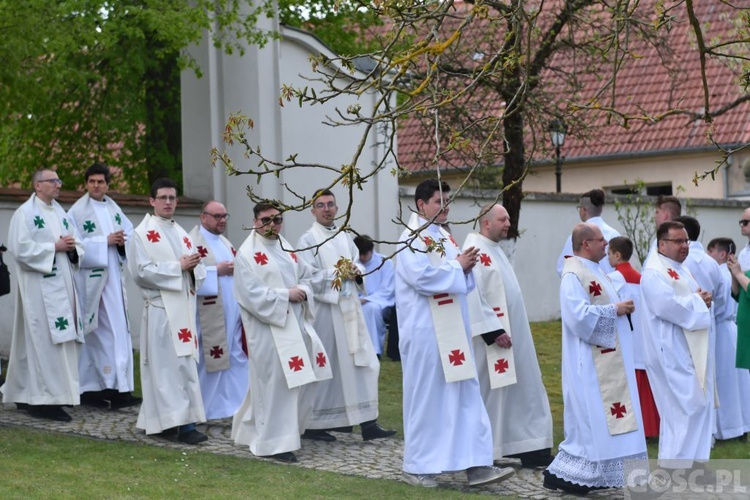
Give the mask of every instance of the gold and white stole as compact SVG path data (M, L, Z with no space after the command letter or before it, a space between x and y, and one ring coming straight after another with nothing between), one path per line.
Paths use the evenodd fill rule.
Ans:
M271 330L278 357L289 389L320 380L330 379L332 375L328 356L320 340L309 321L305 319L304 324L305 330L311 341L312 352L316 359L311 360L303 336L303 332L299 324L291 303L288 303L284 325L267 324ZM292 265L295 283L299 283L299 269L296 254L282 251L287 262L278 262L278 253L266 253L265 249L266 245L254 229L239 250L240 255L249 262L251 270L269 287L277 289L286 289L280 264ZM280 235L278 240L273 240L272 245L278 245L278 249L291 247ZM311 318L307 307L303 302L302 306L305 310L305 318ZM312 294L308 291L308 296L312 301Z
M476 311L482 318L485 325L493 325L489 328L474 328L476 323L472 321L473 335L477 336L502 327L512 338L511 324L508 315L506 295L502 272L495 256L495 251L502 251L498 246L480 234L470 232L464 244L464 249L473 246L480 250L479 263L475 266L473 271L477 285L475 292L480 303L485 301L488 308L479 307L480 311ZM486 346L486 359L491 388L495 389L517 383L513 348L503 348L494 343ZM485 318L483 314L492 314L491 318Z
M706 375L708 358L709 337L707 329L693 330L682 328L684 333L700 387L705 390ZM645 269L653 269L666 278L667 283L672 287L676 296L685 296L695 293L690 284L689 280L666 262L660 253L656 252L653 256L646 261ZM681 266L680 272L687 274L688 277L693 278L689 271L685 266Z
M603 409L610 435L617 435L637 430L638 426L636 417L633 407L623 358L618 335L615 335L615 348L607 348L591 344L591 351L603 405ZM610 305L616 297L610 297L600 278L585 266L578 257L574 256L566 260L563 269L563 276L568 273L574 274L588 295L592 305Z
M144 219L134 231L135 236L140 239L149 257L152 262L178 261L181 255L194 253L195 249L191 240L185 231L173 221L166 221L160 222L159 218L147 213ZM187 293L182 289L178 291L159 289L166 312L175 350L178 356L193 356L197 361L198 357L195 315L190 312L195 311L196 296L191 284ZM182 253L175 253L164 232L166 230L176 232L180 241Z
M354 358L354 366L370 366L374 357L363 347L371 342L358 295L353 283L343 283L342 287L351 286L351 292L347 295L338 291L336 304L340 308L349 351ZM317 250L324 269L333 269L341 258L348 258L354 266L355 259L350 250L348 235L341 233L330 239L332 232L327 231L319 224L313 223L311 232L315 239L316 244L320 245Z
M230 355L227 336L234 333L227 331L223 306L223 299L220 285L217 285L217 295L201 296L197 298L198 315L201 327L202 346L204 365L207 372L213 372L227 370L230 366ZM200 229L200 225L196 225L190 232L190 236L196 246L196 251L200 254L204 266L216 266L217 262L215 254L211 250L209 245ZM235 250L229 241L224 237L220 235L217 244L222 244L226 247L235 255Z
M437 342L440 359L446 381L447 383L476 378L477 374L472 351L468 338L458 295L450 293L439 293L427 297ZM413 251L425 251L433 241L433 237L424 229L412 243ZM453 246L456 252L460 254L460 249L451 235L440 227L440 241L445 246ZM447 258L436 251L426 253L432 267L439 267L446 262ZM416 214L412 214L408 227L413 230L417 230L422 224L422 220Z

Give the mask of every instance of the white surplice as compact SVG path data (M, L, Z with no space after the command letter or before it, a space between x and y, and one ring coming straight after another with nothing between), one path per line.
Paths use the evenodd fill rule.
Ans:
M695 291L699 287L687 268L680 263L654 252L645 262L641 281L642 303L642 325L648 377L661 420L659 442L659 459L708 460L710 453L715 414L714 409L714 363L710 355L706 366L705 389L701 389L683 329L694 330L708 329L711 335L711 312L697 293L681 296L677 295L666 277L659 270L648 268L650 259L659 258Z
M364 278L365 292L359 296L367 300L362 306L363 313L376 354L382 354L385 340L386 328L384 317L385 309L395 305L395 287L394 283L395 269L392 260L383 261L383 255L373 251L371 259L365 264L358 262L364 269L364 273L369 273Z
M234 277L230 275L218 276L218 285L224 316L224 327L229 358L229 366L226 370L207 371L205 364L206 353L199 310L197 324L199 339L199 353L198 370L206 418L210 420L230 417L234 416L246 395L248 387L248 358L242 348L242 326L239 307L234 297ZM191 236L198 230L214 256L216 262L234 261L234 254L220 238L220 235L214 234L199 226L191 231ZM217 266L206 266L207 271L211 269Z
M499 244L479 234L471 234L462 248L474 246L491 259L479 262L472 271L476 280L476 289L473 293L484 294L492 273L500 273L505 290L507 309L505 313L510 326L517 383L496 389L491 389L486 358L486 344L480 332L475 332L473 343L482 395L492 426L494 456L496 460L504 456L551 448L553 443L552 418L546 390L544 386L520 286L511 265ZM472 324L483 321L485 314L475 318L474 309L470 307ZM490 307L489 315L497 317Z
M746 369L737 369L735 363L737 344L737 326L735 321L737 304L731 297L731 274L726 263L719 265L722 275L723 281L721 289L714 293L715 304L716 338L715 346L716 356L716 384L720 404L717 410L716 439L729 439L740 436L750 430L750 372ZM723 307L718 306L723 303Z
M83 325L79 318L80 306L74 284L74 275L77 265L72 264L65 252L55 252L54 241L72 232L72 225L66 220L64 211L55 200L49 206L33 195L12 215L8 237L8 250L16 262L16 300L12 339L6 382L2 388L4 402L37 405L76 405L80 403L79 391L78 360L79 342L83 342ZM83 246L76 237L76 250L80 260L84 255ZM63 338L54 338L64 331L67 335ZM47 302L50 297L55 304Z
M158 262L152 260L145 246L148 242L143 240L136 231L128 249L130 274L140 290L145 303L140 332L140 361L143 401L136 425L148 434L155 434L171 428L206 420L202 400L196 360L193 355L178 356L164 303L160 290L177 291L184 297L184 315L196 316L187 296L194 293L205 278L206 270L200 262L192 271L183 271L179 259L184 252L180 234L186 234L175 221L147 215L142 224L150 217L159 228L159 234L167 240L173 251L173 259Z
M315 389L315 400L313 413L307 425L308 429L323 429L355 425L377 419L378 413L378 378L380 366L368 333L364 338L365 342L359 342L356 353L352 353L340 304L344 294L356 296L357 292L353 282L345 281L339 291L331 286L334 279L335 267L324 264L322 251L314 248L306 251L299 251L296 255L311 269L312 277L309 283L313 290L316 306L314 326L330 358L333 375L332 379L318 382ZM324 243L336 255L350 259L353 264L358 260L359 254L356 246L347 234L341 233ZM312 227L301 236L297 244L298 249L315 246L319 241L318 233L323 232L332 237L337 229L325 227L315 222Z
M427 254L407 249L398 254L396 265L396 304L400 337L399 344L403 373L403 416L405 440L403 471L414 474L431 474L464 470L470 467L491 465L493 461L491 425L482 399L478 378L447 383L440 356L428 298L436 294L449 293L459 299L466 337L471 342L471 333L466 296L475 286L472 274L465 274L457 260L458 250L450 242L444 242L445 260L439 267L433 266ZM421 237L428 237L437 242L444 237L438 225L433 224L421 232ZM408 241L411 231L407 229L401 234L400 241Z
M620 236L620 233L605 222L602 217L599 216L593 217L585 221L586 223L590 223L595 225L601 229L603 237L608 241L615 237ZM556 268L558 275L562 276L563 268L565 260L571 256L573 256L572 240L572 236L569 236L564 245L561 253L557 261ZM609 263L608 259L605 256L598 264L605 274L613 272L614 268Z
M622 487L624 483L624 466L626 460L645 460L647 451L633 364L632 337L626 316L616 316L618 294L597 263L577 257L586 269L599 278L599 282L612 303L608 305L592 305L589 290L585 290L574 273L563 274L560 289L560 299L562 323L562 379L565 440L558 445L558 453L548 470L558 477L573 483L593 487ZM612 436L608 430L591 345L614 348L619 337L631 401L634 408L638 428L634 431Z
M85 256L81 263L77 278L78 287L83 295L87 289L86 279L106 279L103 287L96 287L95 297L84 296L84 304L93 304L98 313L96 327L87 333L79 357L80 392L112 389L126 393L132 392L134 388L133 371L133 350L127 314L127 297L125 292L124 275L125 256L119 254L117 247L106 244L108 235L116 231L124 230L127 245L132 236L133 225L120 208L111 198L105 196L102 201L92 200L87 193L70 208L68 215L78 232L84 245ZM85 316L84 321L88 322L90 318Z
M248 349L250 357L250 387L245 399L233 420L232 437L237 444L248 445L253 454L263 456L295 451L300 448L300 437L312 412L317 382L289 388L279 356L272 327L282 325L291 318L297 321L310 359L315 359L310 340L310 335L317 335L306 328L304 317L306 308L311 308L314 304L313 293L307 283L311 276L309 270L301 260L295 265L289 253L282 248L291 249L289 243L281 237L277 240L266 239L253 231L239 251L235 263L235 295L241 307L242 318L247 334ZM283 288L270 286L256 271L250 261L254 256L248 251L249 247L262 251L266 260L276 266L277 279L284 284ZM308 297L307 304L289 302L289 289L296 286L304 290ZM290 306L294 314L290 316L286 313Z

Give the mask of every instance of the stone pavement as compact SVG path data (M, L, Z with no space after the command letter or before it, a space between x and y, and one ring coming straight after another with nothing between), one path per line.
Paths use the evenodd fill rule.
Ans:
M16 410L14 404L0 404L0 425L25 427L52 432L116 441L127 441L178 449L187 449L245 458L252 460L266 460L255 457L246 446L235 446L231 438L231 418L199 425L199 429L209 436L210 440L195 447L161 438L147 437L142 430L134 428L139 407L111 411L94 409L80 406L67 410L73 418L73 422L63 423L34 418L25 412ZM388 439L363 442L360 435L336 433L337 441L332 443L303 440L301 449L295 452L300 462L284 466L308 468L343 474L396 481L400 480L403 454L403 441L396 439ZM498 465L515 467L516 475L502 483L480 487L468 488L464 474L446 474L438 477L439 486L458 490L533 499L556 498L578 498L542 488L542 469L521 469L519 461L510 459ZM589 494L586 498L622 498L622 492L614 490Z

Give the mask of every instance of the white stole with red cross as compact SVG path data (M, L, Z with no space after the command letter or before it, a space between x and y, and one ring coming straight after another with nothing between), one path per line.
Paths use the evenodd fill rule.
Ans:
M135 228L134 233L141 241L149 257L152 262L162 262L178 260L183 255L189 255L195 252L195 248L188 234L176 222L158 218L147 213L143 221ZM195 316L189 311L195 311L196 299L193 283L187 287L187 292L183 289L178 291L159 289L165 309L177 356L192 356L198 361L198 355ZM165 229L176 233L180 241L182 253L176 254L165 234L162 234Z
M472 308L472 330L473 337L501 328L512 337L511 324L509 320L506 296L502 273L497 258L493 258L496 251L502 251L498 246L480 234L470 233L465 240L464 249L473 246L480 250L479 263L475 266L473 271L477 284L475 302L481 303L479 308ZM514 357L512 348L503 348L494 343L485 347L491 389L496 389L517 383ZM483 329L480 324L485 326Z
M591 350L607 424L610 435L618 435L637 430L638 426L630 395L628 381L618 335L615 335L615 348L605 348L600 346L592 345ZM577 277L581 285L587 292L591 305L608 305L613 303L612 298L608 294L606 288L602 286L601 279L582 264L578 257L573 257L566 260L563 269L563 274L572 273Z
M198 304L198 316L200 320L204 365L207 372L223 371L230 368L230 355L227 338L229 334L226 329L223 301L220 285L217 285L217 295L199 296L197 300ZM190 231L190 236L196 246L196 250L201 256L202 263L206 266L216 266L217 262L215 254L211 252L208 244L200 229L201 225L197 225ZM219 244L223 244L235 255L235 249L226 237L219 235Z
M462 314L459 297L455 294L447 293L440 293L427 297L445 379L447 383L476 378L477 374L472 352ZM460 253L460 249L451 235L440 227L440 241L435 242L445 247L450 246L454 247L456 253ZM418 239L413 242L412 246L418 251L425 251L433 241L430 235L420 234ZM440 251L432 251L426 252L432 267L439 267L447 261L446 255L441 255ZM418 218L417 214L412 214L408 227L415 230L421 226L422 220Z
M304 313L304 334L299 324L291 303L288 304L284 325L269 324L280 363L289 389L313 382L332 378L329 357L312 325L313 315L308 304L312 304L313 298L312 290L300 284L307 294L308 303L301 303ZM251 270L270 288L287 289L282 276L282 271L277 260L279 252L269 254L264 251L266 244L254 229L238 251L250 264ZM281 251L292 265L295 283L299 283L299 270L297 256L292 252ZM281 248L292 248L280 235L278 240L271 242ZM310 339L313 359L308 352L303 335L306 333Z
M682 327L695 370L696 376L701 387L705 391L706 374L708 358L709 338L708 329L694 330L689 330ZM688 280L665 262L663 257L656 251L655 255L648 259L644 269L653 269L666 278L667 283L669 283L677 296L685 296L695 293ZM682 266L681 271L685 273L692 278L688 269Z

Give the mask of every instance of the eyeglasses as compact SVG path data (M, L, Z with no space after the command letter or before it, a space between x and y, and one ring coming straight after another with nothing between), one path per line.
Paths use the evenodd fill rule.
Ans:
M217 222L223 220L227 220L231 217L229 213L219 214L214 214L206 212L203 212L204 215L207 215L213 217Z
M668 241L673 242L679 245L684 245L689 244L689 240L687 239L672 239L662 238L662 241Z
M321 202L317 203L314 204L314 208L318 209L329 208L334 208L336 207L336 203L332 201L332 202L325 203Z
M599 238L593 239L585 239L584 242L592 241L601 242L606 242L606 239L603 237Z
M276 216L274 217L263 217L259 219L263 226L264 226L268 225L272 223L276 225L279 225L283 223L283 216Z
M750 222L750 220L741 219L740 221L739 219L739 224L742 228L743 227L747 226Z
M155 199L164 202L174 202L178 199L177 198L176 196L166 195L162 195L160 196L156 196Z
M49 182L55 184L59 185L57 186L61 186L63 185L63 181L61 179L57 178L52 178L54 179L45 179L37 181L39 182Z

